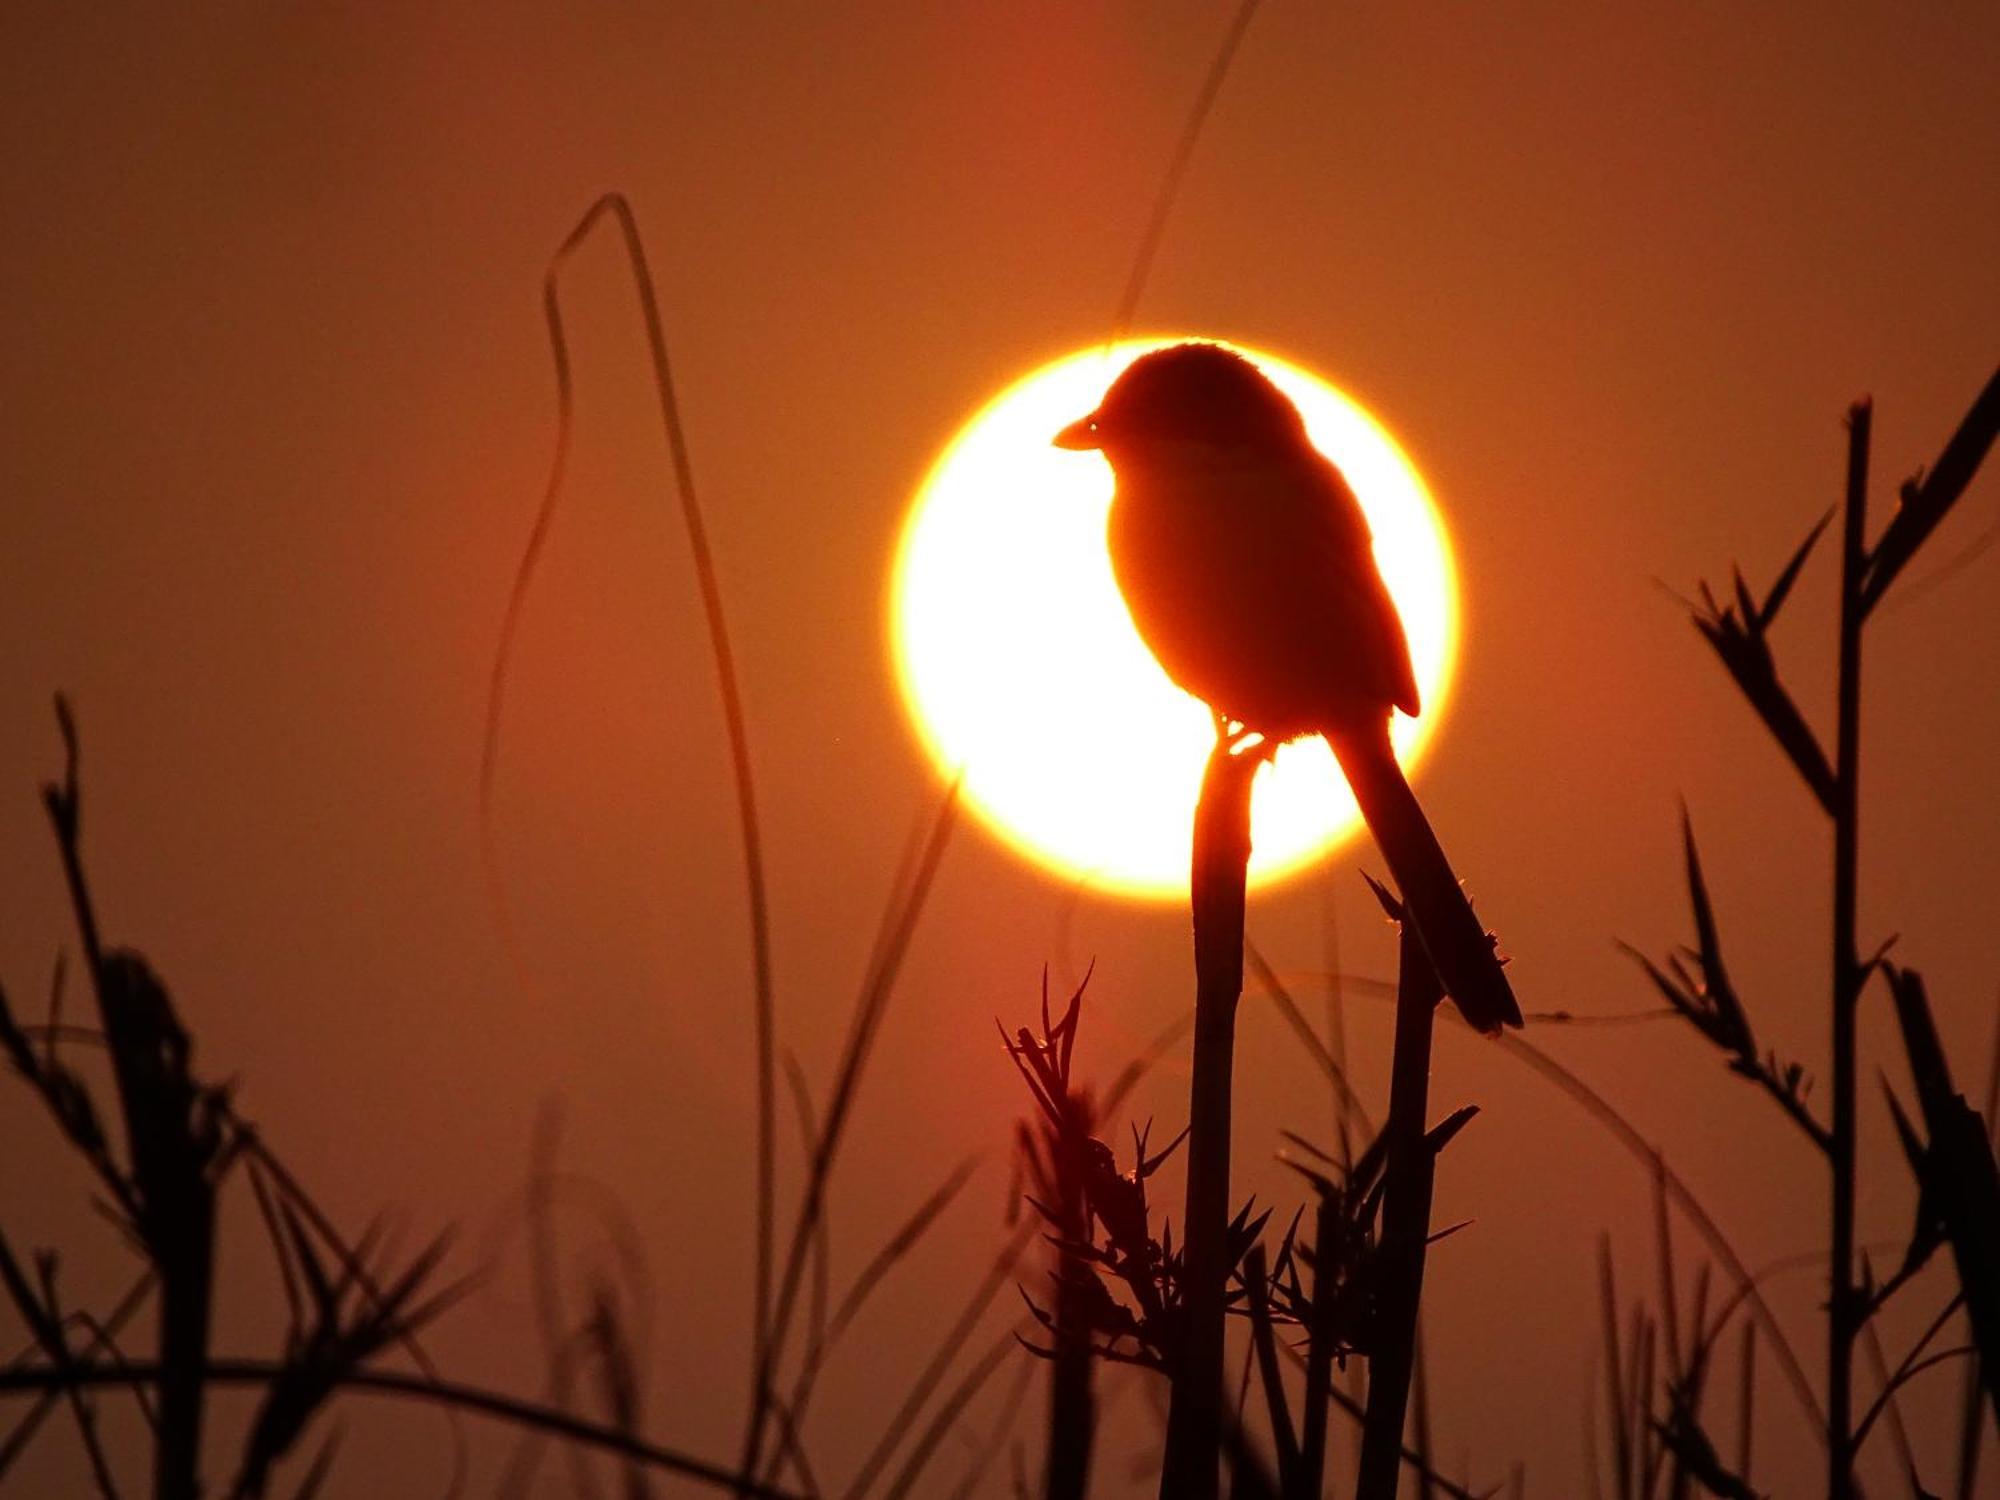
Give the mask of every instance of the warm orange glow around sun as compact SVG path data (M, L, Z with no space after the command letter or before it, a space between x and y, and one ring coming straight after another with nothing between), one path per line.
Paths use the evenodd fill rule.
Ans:
M1117 373L1137 355L1177 340L1151 339L1084 351L1038 369L1010 386L967 422L926 477L905 523L892 582L892 642L902 693L928 754L946 777L963 772L966 802L1010 845L1060 876L1140 897L1179 897L1187 887L1192 814L1214 733L1207 708L1172 685L1137 636L1113 581L1104 538L1113 477L1101 454L1056 450L1050 440L1060 427L1092 409ZM1235 344L1298 405L1314 443L1341 467L1369 517L1378 561L1409 635L1424 714L1395 720L1393 739L1406 770L1414 767L1446 706L1458 630L1456 579L1442 518L1413 465L1383 428L1352 400L1305 369ZM1302 868L1360 826L1346 783L1322 740L1287 745L1259 778L1253 806L1252 883L1281 878Z

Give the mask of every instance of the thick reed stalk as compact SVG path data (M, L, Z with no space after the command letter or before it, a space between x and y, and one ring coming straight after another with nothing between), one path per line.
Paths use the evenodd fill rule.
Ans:
M1057 1248L1054 1356L1050 1369L1048 1434L1045 1457L1043 1500L1086 1500L1096 1414L1089 1294L1097 1287L1091 1271L1076 1248L1089 1242L1091 1225L1084 1190L1088 1136L1084 1130L1064 1131L1051 1145L1068 1158L1057 1163L1055 1209L1062 1242Z
M1388 1117L1381 1253L1384 1268L1377 1344L1370 1357L1367 1402L1356 1491L1357 1500L1395 1500L1415 1349L1418 1315L1432 1201L1435 1158L1425 1130L1435 1008L1443 992L1411 923L1403 922L1390 1102Z
M1083 1313L1076 1306L1083 1292L1066 1284L1059 1293L1056 1331L1057 1352L1050 1374L1048 1431L1044 1484L1044 1500L1083 1500L1088 1491L1089 1470L1096 1425L1096 1402L1093 1384L1092 1353L1086 1337L1073 1332Z
M1235 1012L1242 988L1246 874L1249 854L1251 785L1264 756L1254 749L1234 754L1234 741L1221 736L1206 768L1194 829L1191 887L1197 987L1189 1118L1184 1246L1185 1304L1170 1405L1160 1500L1213 1500L1217 1493L1223 1383L1224 1319L1228 1252L1231 1101Z
M1865 549L1866 488L1871 410L1865 399L1851 407L1841 564L1834 817L1835 824L1832 983L1833 1118L1830 1156L1832 1173L1827 1428L1830 1500L1852 1500L1852 1359L1863 1308L1854 1279L1857 1079L1856 1013L1864 975L1856 948L1859 712Z

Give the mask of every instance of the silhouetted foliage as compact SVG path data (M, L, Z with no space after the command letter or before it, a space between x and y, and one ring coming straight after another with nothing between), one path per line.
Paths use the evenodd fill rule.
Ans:
M1386 1378L1372 1381L1366 1425L1387 1433L1393 1467L1415 1462L1428 1481L1459 1495L1401 1442L1402 1417L1430 1204L1430 1163L1477 1111L1467 1106L1424 1131L1420 1095L1393 1107L1390 1125L1349 1164L1291 1132L1285 1161L1312 1189L1311 1216L1301 1207L1270 1250L1260 1240L1271 1215L1244 1203L1226 1225L1224 1311L1246 1321L1275 1452L1276 1474L1265 1476L1241 1426L1226 1419L1213 1452L1234 1464L1240 1493L1264 1487L1288 1500L1323 1492L1327 1410L1341 1403L1329 1374L1356 1356L1397 1361L1406 1372L1400 1390ZM1016 1127L1026 1195L1054 1255L1046 1296L1022 1290L1039 1335L1021 1341L1052 1368L1045 1494L1076 1493L1090 1462L1091 1359L1138 1365L1171 1379L1182 1366L1188 1276L1186 1252L1150 1200L1148 1183L1189 1137L1186 1130L1155 1150L1149 1126L1131 1126L1130 1166L1121 1170L1104 1111L1074 1076L1074 1052L1088 978L1055 1014L1044 978L1039 1031L1001 1028L1002 1042L1035 1103L1035 1118ZM1401 1213L1415 1240L1390 1243L1380 1229L1385 1203L1394 1199L1392 1132L1415 1103L1418 1125ZM1404 1008L1427 1029L1441 993L1412 932L1403 951L1419 965ZM1280 1354L1281 1333L1286 1353L1305 1370L1303 1401L1295 1420ZM1427 1055L1398 1050L1398 1064L1409 1081L1428 1077ZM1377 886L1385 906L1399 918L1400 904Z
M1704 584L1693 620L1834 826L1831 1123L1810 1107L1805 1069L1757 1047L1749 1012L1723 964L1720 934L1689 820L1683 822L1684 860L1697 941L1658 963L1622 943L1673 1010L1727 1057L1730 1070L1758 1084L1826 1158L1830 1172L1827 1404L1822 1414L1831 1500L1852 1500L1854 1458L1878 1419L1888 1414L1915 1490L1922 1491L1895 1406L1896 1392L1912 1375L1945 1359L1973 1354L1997 1416L2000 1410L2000 1174L1996 1174L1990 1128L1953 1087L1919 973L1885 962L1889 941L1864 958L1858 945L1860 671L1864 626L1890 585L1963 493L2000 429L2000 372L1979 394L1933 468L1901 486L1901 507L1871 548L1867 541L1866 504L1872 409L1865 400L1850 409L1839 581L1835 752L1831 760L1780 679L1768 632L1833 512L1817 521L1759 602L1736 570L1726 603ZM1700 1376L1712 1338L1698 1338L1690 1365L1674 1360L1661 1387L1665 1412L1654 1415L1650 1365L1654 1323L1636 1308L1630 1349L1648 1351L1621 1370L1607 1258L1605 1322L1616 1494L1648 1497L1659 1472L1669 1472L1675 1493L1691 1480L1720 1496L1749 1496L1750 1344L1746 1337L1740 1418L1742 1459L1734 1471L1723 1465L1699 1424ZM1923 1132L1890 1092L1887 1105L1918 1191L1916 1222L1900 1268L1879 1284L1855 1243L1859 1043L1854 1019L1865 989L1879 973L1893 998L1916 1088ZM1960 1288L1893 1372L1882 1361L1872 1319L1949 1242ZM1864 1338L1879 1367L1880 1391L1858 1418L1853 1405L1853 1350ZM1958 1458L1960 1493L1969 1496L1980 1447L1979 1406L1968 1400ZM1973 1345L1927 1356L1928 1344L1963 1305ZM1672 1461L1669 1471L1635 1458L1649 1429ZM1673 1345L1671 1258L1663 1254L1664 1326Z

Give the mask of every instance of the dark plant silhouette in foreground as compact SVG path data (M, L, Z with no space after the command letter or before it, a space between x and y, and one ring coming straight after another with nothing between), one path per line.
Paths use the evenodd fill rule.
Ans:
M1972 1495L1979 1444L1978 1381L2000 1417L2000 1186L1989 1131L1957 1089L1937 1038L1922 976L1887 960L1893 937L1863 954L1856 917L1859 865L1861 665L1865 626L1893 583L1962 495L2000 431L2000 373L1993 375L1934 464L1901 485L1899 509L1870 546L1866 511L1872 408L1864 399L1849 410L1845 493L1841 506L1835 745L1831 758L1780 676L1769 633L1833 513L1816 522L1760 600L1738 571L1725 598L1703 584L1693 621L1833 826L1830 1118L1813 1106L1804 1067L1758 1048L1748 1008L1725 967L1720 930L1690 821L1683 826L1684 861L1696 942L1659 963L1628 947L1662 998L1727 1058L1728 1067L1766 1092L1827 1163L1831 1181L1825 1437L1829 1500L1855 1495L1854 1458L1885 1411L1900 1436L1895 1393L1914 1375L1947 1358L1968 1357L1967 1398L1958 1466L1960 1496ZM1917 1186L1917 1221L1898 1269L1880 1281L1856 1243L1859 1052L1855 1019L1871 980L1880 976L1893 1002L1918 1100L1914 1118L1884 1081L1888 1109ZM1734 1472L1723 1467L1699 1422L1701 1377L1713 1339L1695 1325L1688 1359L1669 1362L1665 1417L1653 1415L1649 1355L1621 1373L1606 1265L1607 1378L1613 1383L1614 1433L1621 1433L1616 1470L1619 1496L1652 1494L1652 1475L1630 1455L1648 1425L1659 1434L1680 1468L1719 1495L1749 1495L1748 1376L1739 1410L1742 1456ZM1952 1249L1959 1288L1893 1373L1882 1360L1872 1319L1947 1243ZM1856 1416L1853 1365L1857 1343L1865 1342L1878 1367L1879 1395ZM1962 1348L1928 1355L1930 1343L1963 1305L1972 1341ZM1662 1255L1662 1329L1670 1354L1678 1350L1670 1256ZM1650 1346L1652 1321L1636 1311L1631 1351ZM1900 1440L1902 1465L1914 1476L1915 1459ZM1744 1364L1755 1348L1746 1328Z
M1738 1445L1726 1461L1707 1431L1703 1411L1709 1395L1715 1354L1743 1297L1739 1292L1710 1311L1711 1273L1706 1262L1696 1271L1684 1328L1663 1169L1655 1174L1653 1202L1660 1309L1657 1315L1636 1301L1622 1327L1609 1235L1599 1237L1599 1269L1605 1423L1609 1450L1609 1493L1618 1500L1644 1500L1661 1492L1683 1498L1696 1486L1725 1500L1756 1500L1749 1481L1757 1324L1744 1322L1738 1364L1737 1412ZM1595 1398L1584 1422L1589 1481L1598 1487L1604 1462L1598 1444Z
M145 1266L124 1296L102 1317L63 1303L55 1252L37 1252L27 1265L0 1233L0 1289L32 1337L31 1349L0 1372L0 1393L35 1397L0 1439L0 1479L19 1459L59 1401L67 1404L100 1496L119 1496L116 1468L100 1437L96 1402L102 1389L122 1389L138 1401L154 1436L151 1491L160 1500L192 1500L202 1492L206 1402L218 1386L246 1385L260 1390L227 1493L235 1500L266 1495L278 1467L297 1454L333 1397L346 1390L398 1395L483 1414L716 1486L732 1484L729 1471L640 1439L619 1419L616 1378L607 1381L614 1418L607 1424L445 1380L424 1353L417 1334L469 1284L436 1284L448 1241L441 1236L408 1257L391 1256L377 1227L346 1240L232 1101L228 1089L205 1082L194 1065L194 1044L161 980L137 952L106 945L84 869L77 736L67 706L57 703L67 761L62 779L44 789L98 1015L96 1028L63 1019L65 967L56 967L46 1023L24 1023L0 990L0 1052L43 1103L61 1139L92 1172L111 1218ZM248 1182L289 1312L276 1358L219 1358L208 1349L215 1291L215 1223L219 1195L232 1181ZM64 1044L101 1048L112 1072L114 1105L108 1113ZM156 1357L142 1360L126 1353L123 1333L150 1301L156 1310ZM295 1493L316 1493L332 1467L337 1438L314 1448ZM395 1350L409 1357L415 1373L381 1369L380 1359ZM775 1486L752 1484L748 1494L785 1495ZM618 1348L615 1330L599 1341L606 1351Z
M1430 1024L1441 991L1414 934L1404 928L1396 1078L1388 1127L1347 1164L1295 1134L1287 1161L1314 1191L1313 1211L1298 1210L1273 1250L1259 1238L1271 1215L1244 1203L1224 1224L1219 1312L1244 1320L1274 1452L1269 1463L1253 1448L1239 1416L1220 1406L1208 1467L1227 1457L1237 1492L1303 1500L1323 1494L1329 1407L1339 1406L1362 1423L1364 1493L1393 1492L1399 1466L1409 1462L1428 1483L1461 1495L1401 1440L1416 1343L1416 1321L1436 1155L1477 1111L1464 1107L1430 1130L1422 1125ZM1043 1494L1076 1497L1086 1491L1093 1434L1092 1359L1137 1365L1177 1381L1187 1368L1192 1295L1190 1258L1164 1218L1156 1226L1147 1184L1189 1136L1187 1129L1155 1151L1149 1126L1132 1126L1131 1166L1122 1172L1107 1141L1108 1115L1074 1079L1073 1058L1086 989L1081 984L1058 1015L1052 1014L1045 980L1038 1034L1025 1026L1001 1037L1037 1108L1016 1133L1028 1194L1053 1254L1048 1293L1023 1292L1040 1334L1023 1341L1050 1365L1050 1419ZM1355 1406L1334 1384L1333 1372L1358 1355L1372 1375L1366 1407ZM1303 1372L1302 1401L1295 1421L1281 1349ZM1377 885L1386 912L1400 922L1401 904ZM1188 1479L1162 1468L1162 1487Z
M1027 1201L1042 1218L1056 1255L1052 1312L1024 1292L1030 1312L1051 1338L1050 1348L1028 1343L1032 1351L1056 1362L1060 1385L1080 1353L1165 1371L1171 1367L1183 1337L1185 1264L1168 1223L1155 1238L1146 1184L1188 1136L1185 1129L1158 1151L1149 1151L1150 1126L1132 1128L1133 1166L1121 1173L1114 1150L1095 1134L1101 1125L1088 1090L1073 1085L1070 1066L1085 989L1078 987L1059 1019L1050 1016L1045 980L1039 1038L1024 1027L1004 1042L1041 1114L1036 1128L1020 1124L1016 1140L1030 1180ZM1246 1204L1231 1223L1232 1266L1239 1262L1267 1220Z

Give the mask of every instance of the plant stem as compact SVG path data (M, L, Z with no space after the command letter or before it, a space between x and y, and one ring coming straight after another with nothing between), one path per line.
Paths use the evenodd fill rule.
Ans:
M106 952L81 859L77 734L67 702L58 696L56 710L67 758L62 782L44 787L43 802L51 819L96 999L125 1127L128 1165L122 1204L159 1280L158 1347L160 1370L153 1491L158 1500L198 1500L206 1390L202 1372L207 1360L213 1294L215 1201L211 1169L217 1144L197 1133L198 1090L188 1071L189 1042L174 1016L166 993L135 953Z
M1861 1302L1853 1281L1856 1180L1856 1019L1862 976L1856 945L1859 713L1867 472L1871 409L1865 399L1851 407L1848 418L1848 456L1843 521L1838 659L1833 934L1833 1072L1831 1272L1827 1422L1830 1500L1852 1500L1852 1359Z
M1218 1482L1229 1204L1231 1101L1235 1013L1242 986L1251 785L1265 755L1254 749L1235 755L1231 739L1220 734L1206 769L1194 826L1191 890L1197 981L1184 1220L1185 1292L1180 1346L1174 1371L1160 1492L1161 1500L1215 1500Z
M1074 1246L1089 1243L1089 1212L1083 1189L1089 1135L1084 1121L1077 1121L1075 1129L1064 1128L1050 1145L1057 1158L1055 1207L1062 1240L1057 1248L1054 1356L1050 1369L1048 1433L1045 1457L1043 1500L1085 1500L1096 1421L1096 1408L1088 1294L1095 1284L1092 1272Z
M1316 1498L1322 1493L1326 1458L1327 1416L1333 1369L1334 1305L1338 1290L1337 1277L1330 1252L1341 1229L1334 1197L1322 1194L1316 1216L1314 1245L1325 1247L1315 1265L1300 1442L1301 1451L1298 1479L1300 1492ZM1345 1165L1351 1173L1351 1156Z
M1433 1024L1441 988L1412 923L1403 921L1390 1104L1388 1119L1381 1255L1384 1268L1377 1342L1369 1364L1368 1395L1356 1491L1357 1500L1394 1500L1411 1379L1434 1178L1434 1157L1425 1135Z
M1243 1257L1243 1280L1246 1287L1252 1346L1265 1395L1268 1420L1276 1451L1279 1489L1285 1500L1303 1495L1308 1500L1315 1500L1316 1492L1303 1490L1298 1441L1290 1414L1272 1326L1269 1269L1263 1245L1254 1243ZM1236 1491L1243 1492L1240 1479Z

